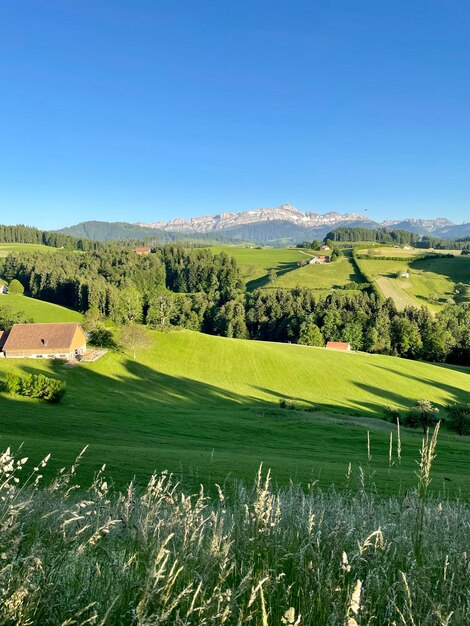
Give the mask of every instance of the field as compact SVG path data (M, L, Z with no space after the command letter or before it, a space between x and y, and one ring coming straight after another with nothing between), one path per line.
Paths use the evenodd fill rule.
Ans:
M249 291L263 286L268 283L268 274L270 270L275 270L278 276L280 276L297 268L298 261L308 259L304 252L299 249L293 248L264 248L260 249L235 246L215 246L210 248L214 254L224 252L235 259L240 269L242 277Z
M291 289L298 286L310 288L316 290L319 295L323 295L350 282L361 282L361 278L355 269L348 256L342 257L336 262L331 264L298 266L299 261L309 261L312 256L327 253L291 248L265 248L261 249L232 246L219 247L210 248L215 254L222 251L235 258L240 268L242 276L248 290L250 291L256 288L278 289ZM268 275L270 270L274 270L276 274L275 280L269 280Z
M45 322L55 323L56 322L80 322L83 316L79 313L61 306L36 299L28 297L24 295L8 294L6 295L0 295L0 307L4 306L9 307L12 311L24 313L29 318L38 323Z
M376 246L366 250L362 250L358 253L365 253L372 256L383 257L403 257L404 259L413 258L425 254L427 250L419 249L410 249L398 248L391 246Z
M48 247L43 245L37 244L10 243L9 243L0 243L0 257L5 257L11 252L30 252L39 251L48 253L49 252L55 252L58 250L56 248Z
M430 399L442 408L447 402L468 401L470 394L470 376L466 368L447 367L383 356L354 353L348 354L301 346L226 339L187 331L152 334L154 345L133 359L123 354L110 353L95 363L68 368L56 362L0 360L0 378L13 369L51 372L67 381L68 391L61 405L49 405L0 395L0 425L4 447L24 443L22 454L35 460L52 451L52 470L70 462L85 445L91 444L83 462L85 477L89 480L97 465L106 462L109 474L119 486L136 476L139 483L154 469L175 471L187 483L219 481L232 477L251 480L260 462L272 469L275 480L286 484L290 479L319 480L321 485L344 486L348 463L363 464L377 479L381 490L394 492L414 481L414 460L420 444L420 433L402 432L402 464L389 471L387 458L391 425L381 420L384 405L405 407L422 398ZM470 495L470 449L468 440L444 432L436 465L435 487ZM280 398L295 399L300 406L312 408L313 412L279 409ZM367 458L366 431L371 430L372 460ZM443 483L444 474L451 481Z
M335 262L325 264L307 265L286 273L267 285L268 288L282 288L286 289L293 288L298 286L310 288L322 294L330 292L334 289L342 287L348 283L353 282L361 282L361 278L349 257L344 256L338 258Z
M404 259L403 261L395 261L380 259L360 259L359 263L365 270L375 278L379 287L386 297L391 297L400 310L409 305L414 306L426 305L432 310L436 311L442 308L450 298L461 301L455 292L456 283L465 283L470 284L470 258L466 256L455 256L451 258ZM397 273L409 271L409 278L397 278Z

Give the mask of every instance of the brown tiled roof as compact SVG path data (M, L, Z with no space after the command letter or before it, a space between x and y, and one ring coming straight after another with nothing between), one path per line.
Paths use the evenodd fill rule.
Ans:
M328 343L327 341L326 347L331 349L346 350L350 348L350 344L346 342L333 342L329 341Z
M35 350L42 352L49 350L61 350L68 351L72 343L75 330L81 326L77 323L36 323L34 324L15 324L11 329L4 346L4 352L20 350Z

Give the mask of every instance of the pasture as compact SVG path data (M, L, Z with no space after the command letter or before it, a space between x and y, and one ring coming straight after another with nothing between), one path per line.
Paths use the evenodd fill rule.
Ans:
M323 294L330 292L335 289L341 288L348 283L352 282L361 283L361 278L350 258L346 256L342 256L332 263L309 265L302 266L277 278L266 286L266 288L279 288L286 289L293 288L298 286L310 288Z
M309 258L299 249L293 248L254 248L235 246L215 246L210 249L215 254L223 252L235 259L240 269L241 274L247 290L251 291L268 283L268 275L270 270L274 270L279 277L297 268L299 261Z
M414 306L426 305L432 310L437 311L443 307L451 297L459 302L459 297L456 293L456 283L470 283L470 258L466 256L455 256L450 258L405 259L401 261L378 259L360 259L359 264L370 274L375 278L385 297L391 297L400 310L409 305ZM409 271L409 278L403 278L397 277L398 272Z
M426 398L436 403L444 413L445 404L470 400L469 370L362 353L340 353L318 348L221 338L188 331L174 331L167 333L152 332L153 346L140 352L136 361L123 353L109 353L96 363L70 367L54 362L0 360L0 379L13 370L49 373L67 381L67 393L61 404L53 405L0 395L0 425L4 447L23 445L22 455L36 459L52 451L51 471L71 462L84 445L91 445L82 463L86 479L90 479L98 464L107 463L109 475L121 486L135 476L140 484L154 469L174 471L186 483L223 481L229 477L251 479L261 461L273 470L275 480L286 484L290 479L319 480L322 486L343 486L349 462L366 466L385 492L395 492L413 481L414 460L420 444L420 433L402 431L402 463L390 472L387 463L391 425L382 420L383 406L408 407L418 399ZM441 437L439 457L436 462L436 490L443 487L443 475L450 479L445 489L470 495L470 441L446 432ZM279 399L294 399L299 406L311 411L279 409ZM371 432L372 457L367 458L367 429Z
M11 243L0 243L0 257L6 257L11 252L33 252L38 251L48 253L53 252L57 252L57 248L48 247L43 245L37 244Z
M82 314L67 308L23 295L11 294L2 294L0 297L0 307L7 307L16 313L24 313L26 317L31 319L35 322L39 323L74 322L80 322L83 318Z
M231 246L218 246L210 248L214 253L223 252L235 258L239 267L248 292L257 288L276 289L292 289L299 286L316 290L318 294L324 295L337 288L341 288L349 282L361 282L361 278L348 256L340 257L335 263L320 265L310 265L298 266L299 261L308 262L315 255L330 254L326 252L294 248L264 248L260 249ZM269 274L273 269L276 274L274 280L270 280Z
M398 247L390 246L381 246L379 245L366 250L361 250L360 253L364 253L372 256L383 257L402 257L405 259L413 258L420 255L427 253L427 251L422 249L406 249Z

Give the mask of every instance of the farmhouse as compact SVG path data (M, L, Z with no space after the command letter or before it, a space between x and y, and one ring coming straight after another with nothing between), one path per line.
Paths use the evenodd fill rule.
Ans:
M410 275L408 271L404 271L400 273L400 278L406 278L406 279L410 277Z
M8 287L6 285L2 284L0 284L0 294L7 294L8 292Z
M334 342L330 341L326 343L326 348L331 349L345 351L349 351L351 350L351 346L349 342Z
M320 247L320 251L321 250L327 251L330 250L330 246L329 246L325 244Z
M134 251L135 253L140 255L149 254L151 253L151 248L149 247L138 247L134 249Z
M309 264L315 264L328 263L329 261L329 257L327 256L320 255L318 256L314 256L309 262Z
M86 336L81 326L77 323L34 323L32 324L14 324L10 331L3 333L0 340L3 344L2 349L3 355L7 358L29 358L62 359L68 360L84 354L86 350Z

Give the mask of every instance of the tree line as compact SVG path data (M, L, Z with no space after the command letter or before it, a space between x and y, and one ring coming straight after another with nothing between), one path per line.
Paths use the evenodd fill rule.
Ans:
M62 248L72 250L83 250L85 251L99 249L102 245L100 242L92 241L85 238L77 238L57 232L40 230L33 227L22 225L0 225L0 242L5 243L19 243L43 245L49 247Z
M411 245L418 248L428 249L432 248L437 249L450 249L468 251L470 252L470 237L463 237L456 240L448 240L427 235L421 235L404 230L390 230L385 228L373 229L362 227L345 226L334 229L325 236L324 242L372 242L387 245Z
M345 226L334 229L325 235L325 241L340 242L374 242L383 244L410 245L416 245L420 239L420 235L404 230L389 230L385 228L373 229L362 227Z

